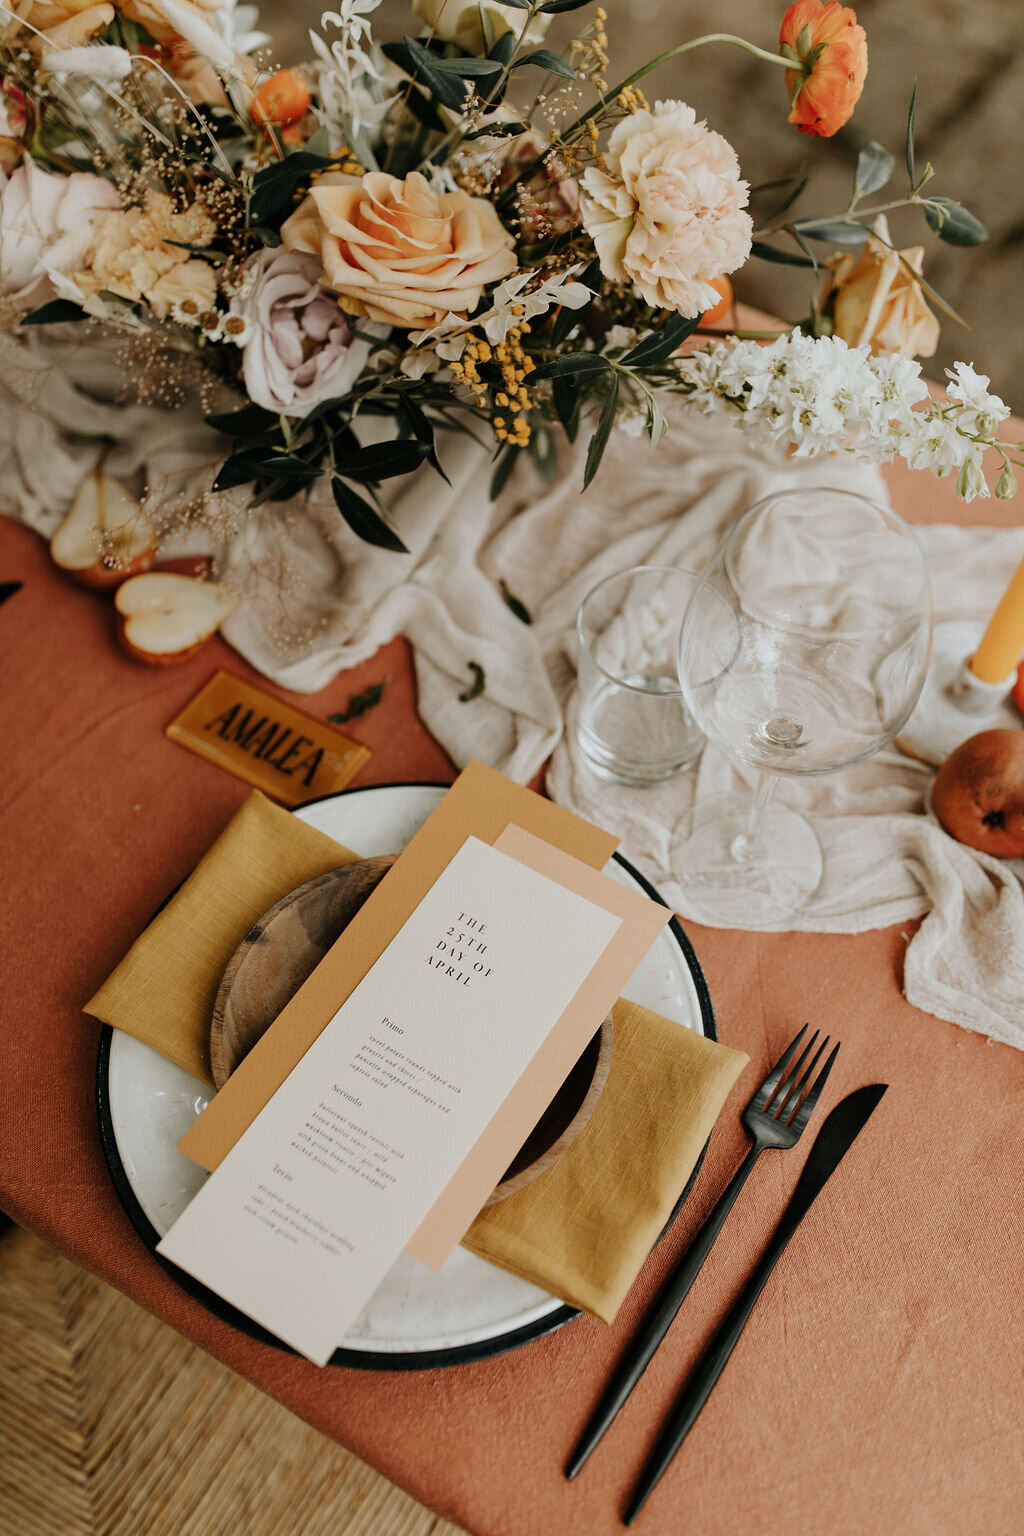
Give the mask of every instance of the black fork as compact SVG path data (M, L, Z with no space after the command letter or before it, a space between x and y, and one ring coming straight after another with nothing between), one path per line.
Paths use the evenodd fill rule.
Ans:
M828 1035L818 1044L817 1029L804 1044L808 1025L803 1026L757 1090L741 1117L754 1142L736 1173L668 1279L661 1294L626 1349L620 1364L571 1456L564 1473L569 1480L576 1476L623 1406L667 1333L759 1155L768 1148L785 1149L794 1146L808 1123L839 1050L838 1041L819 1070L818 1065L829 1043Z

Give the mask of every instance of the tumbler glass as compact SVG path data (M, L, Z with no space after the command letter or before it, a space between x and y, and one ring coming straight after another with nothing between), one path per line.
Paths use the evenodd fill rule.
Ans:
M576 736L591 770L612 783L641 787L663 782L694 761L705 739L684 705L678 676L677 653L680 622L698 578L684 569L651 565L635 567L608 577L586 594L577 616L579 709Z

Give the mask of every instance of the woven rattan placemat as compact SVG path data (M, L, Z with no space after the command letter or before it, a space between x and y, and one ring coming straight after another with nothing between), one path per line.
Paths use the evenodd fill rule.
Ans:
M459 1536L457 1530L108 1286L79 1270L28 1233L9 1227L0 1237L0 1536L230 1536L444 1536Z

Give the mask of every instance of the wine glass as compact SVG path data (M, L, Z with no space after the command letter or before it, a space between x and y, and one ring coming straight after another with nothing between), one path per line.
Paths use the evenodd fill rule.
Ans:
M925 557L916 535L898 516L858 494L826 487L775 491L744 512L727 534L686 606L679 642L679 672L684 701L709 740L737 763L761 771L752 806L721 800L697 807L678 832L671 853L674 876L685 892L686 909L697 921L744 927L774 926L799 912L817 888L824 868L820 842L806 818L771 801L779 775L820 775L855 763L882 749L907 721L923 686L931 650L931 605Z

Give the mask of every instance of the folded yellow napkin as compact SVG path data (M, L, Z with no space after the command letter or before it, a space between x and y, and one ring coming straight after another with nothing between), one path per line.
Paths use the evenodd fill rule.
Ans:
M480 1213L463 1241L473 1252L610 1322L676 1202L731 1087L748 1058L623 999L615 1007L612 1069L595 1111L576 1143L527 1188ZM300 884L358 856L254 792L187 880L88 1004L85 1011L139 1038L197 1076L211 1082L208 1047L212 1009L221 976L238 944L262 913Z
M360 857L254 791L182 886L143 932L114 972L86 1004L83 1011L134 1036L212 1085L208 1041L213 1007L222 975L237 946L262 914L300 884Z
M538 1285L575 1306L611 1322L676 1203L735 1080L749 1059L745 1054L694 1033L640 1005L621 999L613 1010L614 1034L611 1071L594 1113L576 1142L546 1171L524 1189L478 1214L462 1244L479 1256Z

